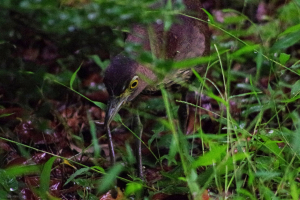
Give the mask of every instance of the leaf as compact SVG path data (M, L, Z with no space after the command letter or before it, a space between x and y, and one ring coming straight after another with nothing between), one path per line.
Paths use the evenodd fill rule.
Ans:
M288 60L290 59L290 55L289 54L281 53L279 58L279 62L283 65L285 65Z
M104 103L95 101L93 101L91 102L95 104L95 105L103 110L106 110L107 108L107 107Z
M295 152L298 156L300 153L300 133L299 129L296 130L292 136L292 140L291 145L292 148L291 148L293 152Z
M265 181L268 180L272 180L273 178L273 181L275 177L278 177L282 175L283 174L279 172L269 171L257 171L255 174L255 176L261 178Z
M258 79L260 74L263 61L263 54L262 49L261 47L257 53L256 62L257 69L256 72L257 70L256 76L257 81Z
M76 78L78 70L79 71L81 67L81 64L76 71L72 74L70 81L70 87L73 91L73 84Z
M5 189L7 192L11 191L9 192L16 191L18 189L18 185L19 185L16 177L14 176L8 175L6 171L7 170L0 169L0 185L5 188ZM1 194L0 197L1 199Z
M101 60L98 55L92 55L88 57L90 58L104 71L107 67L109 65L109 61L108 60L102 61Z
M244 197L248 199L248 198L252 200L256 200L255 196L250 192L247 190L242 188L238 188L237 191L238 194L242 194L243 196Z
M222 146L216 146L212 148L211 149L210 151L206 153L202 156L201 156L193 163L193 167L196 168L200 166L206 166L214 164L217 162L221 161L222 156L225 152L226 154L226 145Z
M6 173L9 175L14 176L18 176L31 174L35 173L39 173L41 169L39 165L21 165L17 166L14 166L6 169Z
M0 118L9 116L14 114L16 113L3 113L5 114L1 114L0 117Z
M110 171L106 174L105 175L101 181L99 186L98 188L98 192L101 193L105 192L106 191L112 187L115 183L115 180L120 173L122 172L124 167L120 164L115 164Z
M297 43L300 39L300 31L295 32L291 33L284 37L276 41L272 48L269 50L272 52L283 49L285 49Z
M142 190L143 187L142 184L136 182L133 182L129 183L126 185L125 194L127 196L134 194Z
M278 37L281 37L290 33L297 32L295 31L300 31L300 24L296 24L298 25L295 25L286 29L285 31L281 33Z
M186 68L202 64L207 63L211 60L212 60L212 57L198 57L194 58L187 59L179 61L178 60L175 64L174 62L172 67L175 69L178 68Z
M172 17L170 15L166 14L165 16L164 14L164 31L167 31L171 28L172 24ZM168 0L165 7L165 10L168 11L172 10L172 2L169 0Z
M136 160L131 148L129 144L128 143L128 142L125 143L126 151L126 155L127 153L125 160L126 158L126 163L127 161L129 165L131 165L135 164Z
M265 142L263 144L264 146L278 157L280 157L280 153L281 151L277 144L278 142L279 141L275 141L271 140L267 137L263 135L260 135L260 136Z
M201 9L207 14L209 21L211 24L215 24L214 18L208 11L203 8Z
M98 166L94 166L90 168L93 169L99 172L100 173L105 173L105 171L102 167Z
M281 103L290 103L294 102L299 99L300 99L300 95L295 95L297 96L293 96L291 99L283 100L282 99Z
M93 179L91 179L91 173L90 175L87 171L85 176L84 174L84 177L83 178L79 177L78 177L72 181L77 185L79 185L83 187L91 187L91 186L95 187L96 181Z
M238 50L231 54L231 58L238 58L242 55L251 53L255 54L253 53L257 51L255 50L259 48L259 45L253 45L251 46L245 46L242 48Z
M300 93L300 80L298 80L298 82L297 80L291 88L291 95L292 97Z
M159 140L157 144L157 146L162 148L165 147L165 148L172 147L171 145L173 144L171 143L172 141L173 136L170 134L165 134L167 135L162 135Z
M68 178L69 179L65 182L64 187L66 185L75 178L75 177L85 173L88 171L89 171L90 168L86 167L88 168L82 168L78 170Z
M151 137L148 141L148 146L151 146L152 142L156 139L159 138L159 134L165 130L165 128L162 124L158 124L158 125L154 127L152 131L154 132L154 135L153 133Z
M95 124L91 118L90 113L87 113L89 125L90 127L90 131L92 138L92 143L94 147L94 157L99 158L100 156L100 145L99 145L97 136L96 132L96 128Z
M122 123L122 119L120 115L117 113L114 117L113 119L114 121Z
M248 90L257 92L261 92L261 90L259 88L255 87L254 86L247 83L238 83L237 85L236 83L236 88L238 88Z
M77 168L73 165L66 159L63 159L62 165L63 164L67 165L75 169L76 171Z
M169 149L169 154L165 157L168 161L168 165L170 166L173 162L176 166L177 164L177 162L175 158L176 154L179 152L179 148L178 145L177 145L175 140L173 136L170 140L172 142L169 145L170 151Z
M40 182L40 188L42 192L46 192L49 191L50 181L50 175L52 167L52 166L54 162L57 157L51 157L44 165L41 175Z

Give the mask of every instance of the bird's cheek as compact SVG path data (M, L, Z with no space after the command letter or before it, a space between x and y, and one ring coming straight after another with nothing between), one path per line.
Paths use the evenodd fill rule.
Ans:
M138 96L139 93L141 93L137 91L139 90L135 90L135 91L131 93L130 98L129 96L128 101L132 101L136 96Z
M135 98L144 90L147 85L147 83L143 81L139 81L139 84L136 90L134 90L128 99L128 101L131 101Z

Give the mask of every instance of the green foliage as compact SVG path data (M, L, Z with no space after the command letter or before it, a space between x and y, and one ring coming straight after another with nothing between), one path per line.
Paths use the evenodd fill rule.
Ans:
M288 34L282 38L281 38L272 46L271 51L277 51L283 49L285 49L297 43L298 41L299 43L300 37L300 31L298 31Z
M52 166L56 158L57 157L53 157L49 159L45 164L41 173L40 184L40 192L44 199L46 197L46 193L49 191L50 181L50 175L52 168Z
M82 168L78 170L73 174L71 175L65 183L66 186L70 181L71 181L75 179L75 177L85 173L90 170L88 169L90 168Z
M199 94L201 103L188 103L180 100L177 103L187 103L194 114L191 131L194 135L185 135L178 131L176 96L171 94L162 88L162 98L154 98L140 104L140 112L144 120L153 120L146 133L148 140L145 145L152 155L144 159L146 168L156 169L157 176L149 183L149 187L138 179L132 169L135 162L129 142L125 146L119 148L123 163L105 170L99 160L94 161L93 166L83 166L68 177L64 185L78 185L87 190L77 190L77 195L83 199L99 199L98 193L103 193L112 188L117 178L127 182L125 196L137 194L146 189L151 194L161 193L170 194L189 194L197 200L207 189L212 198L221 199L299 199L300 190L299 177L300 131L299 108L300 88L299 47L300 35L299 0L289 1L277 8L275 2L268 2L277 9L261 21L257 21L249 13L248 6L252 8L258 5L259 1L232 1L232 8L222 10L222 22L206 10L213 35L210 57L195 58L176 62L157 59L149 53L143 52L136 57L140 62L152 64L157 67L158 76L162 77L171 70L199 65L203 65L205 69L203 75L193 71L196 77L195 83L188 85L189 89ZM141 47L130 44L124 44L122 32L135 23L148 25L159 19L166 20L165 29L169 28L175 14L183 9L181 2L175 4L175 10L168 5L164 8L152 11L148 9L153 0L139 1L112 1L97 0L76 5L72 1L30 0L1 0L0 5L0 52L0 88L6 101L0 102L1 110L6 108L10 102L46 118L50 110L49 102L74 95L91 102L102 110L107 109L103 102L91 100L86 97L91 88L83 86L81 81L86 62L93 62L100 73L109 65L108 56L98 55L102 50L113 55L118 53L123 49L129 54ZM41 192L48 191L50 186L50 174L55 157L45 163L43 170L39 165L15 166L5 169L0 169L0 198L4 199L19 191L21 183L19 177L31 174L41 174L40 187ZM38 47L50 43L55 46L58 53L53 59L26 57L26 50L32 57L36 51L44 51ZM95 160L101 156L96 126L90 115L88 120ZM6 136L14 131L11 124L17 122L12 121L1 128ZM0 113L0 120L13 116L15 112ZM118 177L123 171L131 178L127 180ZM41 122L40 126L42 130L47 130L47 125ZM122 122L119 114L114 121ZM33 31L32 35L25 34L28 30ZM29 45L20 41L33 41ZM96 89L103 88L101 84Z
M131 182L133 183L128 183L126 187L125 194L127 196L132 195L130 194L135 194L141 191L143 187L142 184L137 183L135 182Z
M2 199L6 199L10 191L16 191L18 188L19 184L15 176L10 175L6 173L6 171L1 169L0 172L0 180L1 178L0 184L1 182L0 191L0 198Z
M152 22L156 19L172 16L172 13L168 12L168 8L159 10L158 12L153 12L147 11L149 5L153 4L154 0L138 1L92 1L86 4L78 5L78 8L70 6L69 7L67 1L49 1L45 0L41 1L31 0L6 0L0 4L0 5L5 12L3 12L3 16L9 16L7 11L12 10L15 12L26 15L26 19L22 19L26 23L31 23L33 19L35 24L30 24L37 28L41 28L43 31L58 34L64 34L68 32L72 32L78 29L87 29L96 26L121 26L119 25L127 26L133 23L139 23L148 24ZM175 9L182 10L182 4L175 4ZM2 18L2 22L6 25L9 26L7 21ZM142 9L145 12L141 12Z
M115 181L118 175L122 172L123 168L124 167L120 164L117 164L111 168L105 175L102 180L99 181L98 186L98 191L99 193L103 193L114 186Z

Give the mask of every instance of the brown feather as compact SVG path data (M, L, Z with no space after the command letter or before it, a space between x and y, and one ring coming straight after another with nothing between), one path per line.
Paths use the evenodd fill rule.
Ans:
M210 36L207 22L202 21L207 21L207 17L202 8L200 1L196 0L185 0L183 1L186 6L186 10L184 13L193 17L200 19L200 20L195 19L181 15L176 18L177 22L173 24L168 32L164 32L164 23L157 23L147 28L140 25L133 25L131 32L127 37L126 42L136 43L141 44L145 51L152 51L158 58L176 61L208 55L210 50ZM171 71L165 76L163 80L158 80L150 68L139 64L132 64L131 61L124 65L116 67L112 65L116 62L114 58L112 63L107 69L105 80L111 79L105 82L117 81L116 85L126 84L124 75L120 75L124 72L126 75L131 74L126 78L130 81L133 76L139 73L157 82L156 85L149 85L144 81L141 87L146 92L158 90L157 86L164 83L165 87L170 87L175 83L180 84L189 80L192 76L191 68L185 68ZM203 67L201 66L195 66L196 71L200 72ZM110 73L116 73L123 78L116 77ZM142 92L140 88L138 92ZM135 93L134 97L138 95Z

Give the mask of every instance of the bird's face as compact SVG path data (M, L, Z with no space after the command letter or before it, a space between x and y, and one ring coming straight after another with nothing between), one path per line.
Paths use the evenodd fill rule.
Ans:
M138 69L140 65L136 62L122 55L119 55L113 58L105 73L104 79L104 83L106 87L109 94L109 100L107 106L105 121L105 125L109 125L114 117L125 103L134 99L148 84L140 78L140 74Z

